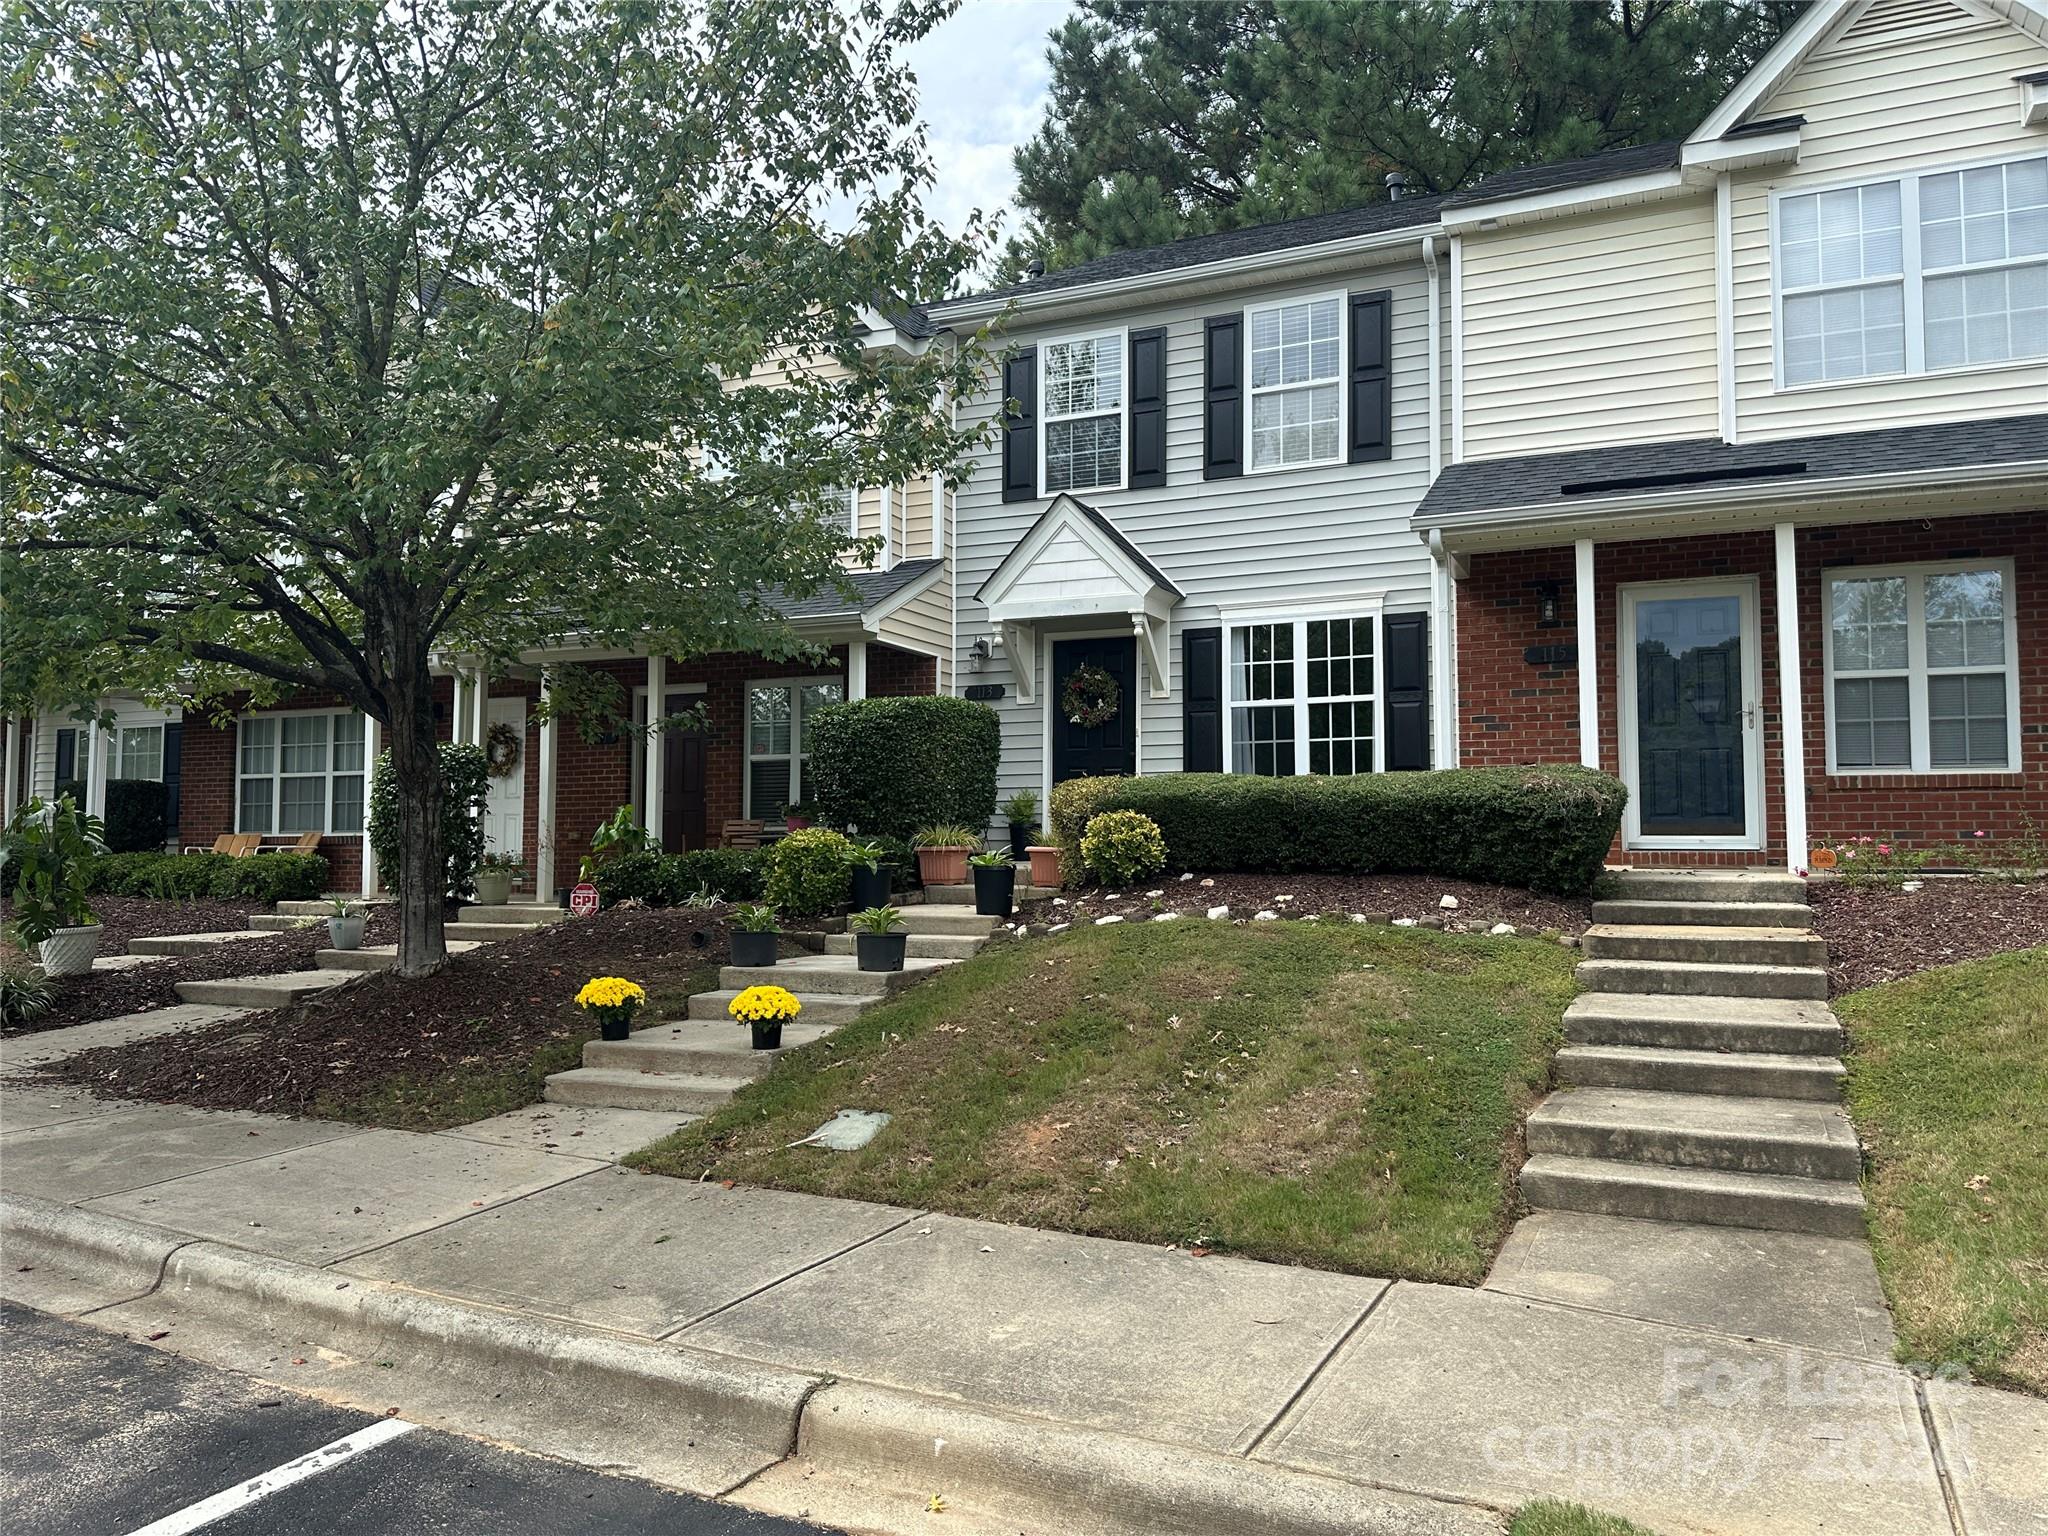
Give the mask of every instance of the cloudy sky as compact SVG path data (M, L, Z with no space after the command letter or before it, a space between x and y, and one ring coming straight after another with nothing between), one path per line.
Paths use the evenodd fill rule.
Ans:
M1073 9L1069 0L965 0L962 8L909 51L919 82L938 178L931 209L945 227L957 230L974 207L990 212L1007 209L1016 184L1010 151L1033 134L1042 116L1050 72L1045 56L1047 35ZM1013 212L1005 219L1005 232L1015 229Z

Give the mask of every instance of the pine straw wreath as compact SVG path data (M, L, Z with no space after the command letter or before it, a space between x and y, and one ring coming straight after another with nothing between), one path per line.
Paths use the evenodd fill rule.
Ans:
M1082 664L1066 680L1061 696L1061 711L1069 722L1085 729L1093 729L1106 724L1117 716L1120 705L1120 689L1114 677L1101 667L1091 664Z

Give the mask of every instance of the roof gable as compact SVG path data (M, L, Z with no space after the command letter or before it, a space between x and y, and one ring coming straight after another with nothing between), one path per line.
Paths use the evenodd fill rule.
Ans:
M996 619L1036 619L1098 613L1130 614L1170 604L1182 595L1179 589L1099 511L1066 494L1059 495L976 591L975 596Z

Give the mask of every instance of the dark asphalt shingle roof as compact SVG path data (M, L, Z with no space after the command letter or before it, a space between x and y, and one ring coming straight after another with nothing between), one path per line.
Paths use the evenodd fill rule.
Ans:
M1274 251L1305 247L1434 223L1442 199L1431 196L1408 196L1396 201L1381 201L1357 208L1182 239L1167 245L1114 253L1019 283L930 306L942 312L946 304L1030 296L1134 277L1167 273Z
M1565 512L1578 502L1606 496L1637 495L1652 499L1659 490L1684 490L1722 482L1781 486L1842 476L1950 469L2039 460L2048 473L2048 414L2034 414L1736 444L1704 439L1463 462L1444 468L1416 512L1415 521L1424 527L1461 514L1549 506Z
M1643 173L1674 168L1680 164L1682 141L1673 140L1614 149L1582 158L1503 171L1487 177L1468 189L1452 194L1443 201L1443 207L1453 209L1513 197L1564 189Z
M847 580L857 595L856 602L835 586L823 587L802 599L783 599L779 589L771 587L762 594L763 605L790 620L857 616L909 587L943 564L939 558L905 561L886 570L849 573Z

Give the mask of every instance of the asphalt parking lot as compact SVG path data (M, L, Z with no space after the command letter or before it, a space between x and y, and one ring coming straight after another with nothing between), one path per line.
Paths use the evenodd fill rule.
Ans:
M820 1529L751 1512L300 1397L269 1384L195 1363L101 1331L13 1306L0 1306L0 1504L7 1529L49 1536L173 1536L192 1530L219 1536L361 1536L444 1532L475 1536L659 1532L666 1536L824 1536Z

